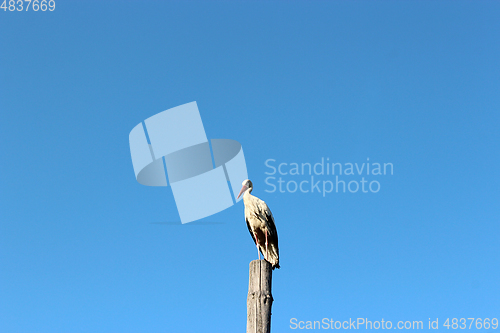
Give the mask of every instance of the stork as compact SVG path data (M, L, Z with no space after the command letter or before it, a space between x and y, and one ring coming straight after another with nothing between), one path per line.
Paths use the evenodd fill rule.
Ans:
M237 199L243 194L243 198L245 210L245 217L248 229L256 245L258 251L259 259L260 261L260 253L262 253L267 261L272 265L272 269L276 268L280 268L279 263L279 259L278 236L272 213L266 203L262 200L250 194L253 189L253 183L248 179L243 181L241 190L239 193Z

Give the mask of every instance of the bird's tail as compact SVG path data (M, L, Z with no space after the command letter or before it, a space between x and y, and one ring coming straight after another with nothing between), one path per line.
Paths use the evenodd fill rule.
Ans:
M279 253L278 249L271 245L268 249L268 256L267 261L272 265L272 269L278 268L279 269L280 268L279 261ZM264 256L265 256L265 246L263 249L261 246L261 251Z

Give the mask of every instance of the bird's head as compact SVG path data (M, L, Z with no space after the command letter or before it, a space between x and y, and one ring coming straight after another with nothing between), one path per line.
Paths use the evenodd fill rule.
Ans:
M250 194L251 190L252 192L253 186L252 182L248 179L247 179L242 182L242 187L238 195L237 199L248 190Z

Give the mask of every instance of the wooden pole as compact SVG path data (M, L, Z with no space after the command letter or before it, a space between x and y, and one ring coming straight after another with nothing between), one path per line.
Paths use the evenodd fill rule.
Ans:
M273 302L273 298L271 293L272 277L272 267L270 263L264 260L255 260L250 262L249 277L249 287L247 301L247 333L270 333L271 313L271 307Z

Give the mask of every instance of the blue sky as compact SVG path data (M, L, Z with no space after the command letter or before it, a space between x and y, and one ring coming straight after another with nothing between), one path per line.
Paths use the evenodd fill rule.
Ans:
M439 320L439 331L446 318L500 318L499 220L500 76L500 3L491 1L295 1L219 2L101 1L57 2L55 12L0 12L0 137L1 141L0 212L0 332L233 332L245 330L249 263L258 256L244 221L242 202L192 225L157 224L180 221L170 188L145 187L135 181L127 138L133 126L158 112L196 100L209 138L232 138L242 144L255 195L267 202L275 217L279 236L281 269L274 272L272 332L292 332L289 320L312 321L327 318L342 321L359 318L397 322ZM394 175L366 175L381 184L378 193L268 193L266 160L273 159L278 163L318 163L322 158L341 163L393 163ZM284 182L309 180L310 175L285 176ZM343 175L343 181L360 181L360 175ZM335 180L324 175L317 180Z

